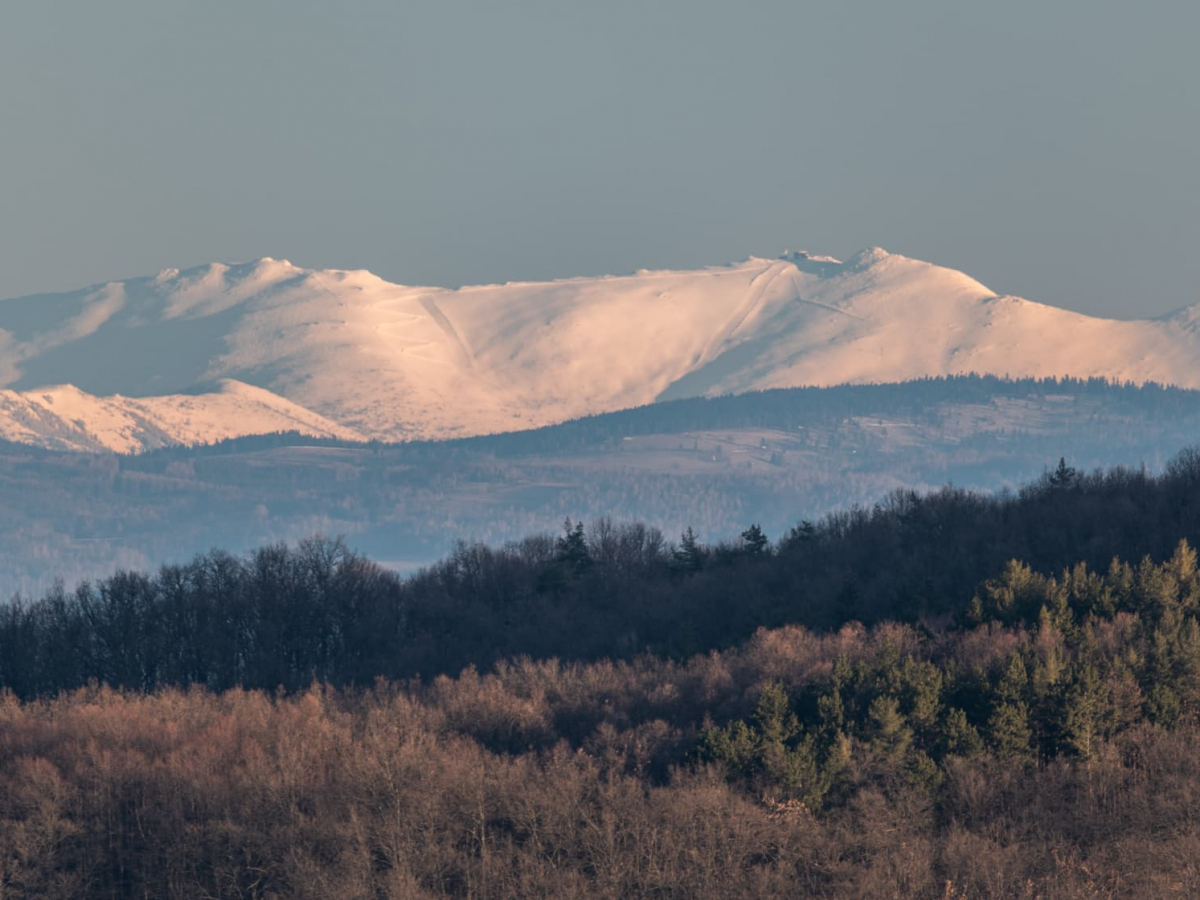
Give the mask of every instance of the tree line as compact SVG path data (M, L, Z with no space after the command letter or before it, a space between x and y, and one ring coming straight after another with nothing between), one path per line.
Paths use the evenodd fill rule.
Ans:
M27 698L82 687L92 680L138 690L193 685L297 690L316 680L339 686L368 685L376 678L430 677L521 655L577 660L628 659L645 652L676 659L736 645L760 628L796 624L826 630L851 621L936 622L961 614L977 584L1017 558L1039 572L1056 572L1079 563L1102 572L1113 559L1169 558L1180 538L1200 546L1200 452L1188 451L1170 462L1161 476L1127 468L1083 474L1065 463L1017 492L990 496L948 487L928 495L897 491L880 504L800 523L772 542L754 525L737 541L705 545L689 529L674 542L648 526L600 519L588 527L572 522L561 536L537 535L500 547L462 543L444 560L404 580L353 551L342 541L314 538L295 546L271 545L240 557L216 550L151 574L128 572L0 605L0 684Z

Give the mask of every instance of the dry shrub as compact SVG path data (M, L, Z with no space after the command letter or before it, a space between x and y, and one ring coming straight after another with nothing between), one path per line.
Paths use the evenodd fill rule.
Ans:
M446 727L457 732L469 735L484 745L499 751L518 752L537 746L544 746L550 739L549 712L540 691L533 691L530 695L521 696L509 690L500 675L481 676L472 668L463 671L456 680L441 676L434 680L430 690L430 702L444 714Z
M985 671L1001 665L1029 643L1030 635L1022 629L1007 628L995 621L984 624L970 631L957 636L956 656Z

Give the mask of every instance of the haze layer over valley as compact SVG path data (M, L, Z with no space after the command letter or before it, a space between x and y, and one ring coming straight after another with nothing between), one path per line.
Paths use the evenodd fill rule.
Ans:
M216 264L58 294L0 301L0 425L0 438L63 449L131 451L286 430L353 440L441 439L528 429L663 400L789 387L885 382L974 372L1015 377L1073 376L1200 387L1200 306L1161 319L1133 321L1098 319L1012 297L1001 297L963 273L875 249L860 252L845 262L799 253L690 271L640 271L632 275L445 289L394 285L364 271L306 270L273 258L235 266Z
M884 500L895 489L926 491L949 482L961 488L992 491L1034 480L1064 457L1081 471L1118 464L1157 471L1200 434L1200 392L1088 382L1017 382L986 378L958 378L898 384L785 390L656 404L541 429L445 442L368 445L287 435L250 437L213 446L167 447L136 455L67 452L0 443L0 602L19 590L28 597L50 588L54 582L105 577L119 568L147 569L166 562L182 562L217 545L236 554L275 541L299 541L315 534L344 535L354 548L405 570L440 558L460 540L481 540L493 546L560 529L563 519L640 521L674 538L690 526L705 541L734 540L752 521L776 538L804 520Z

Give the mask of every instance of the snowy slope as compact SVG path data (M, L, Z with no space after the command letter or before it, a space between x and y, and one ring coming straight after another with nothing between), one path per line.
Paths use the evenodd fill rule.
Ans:
M311 271L272 258L237 266L212 265L63 294L0 301L0 386L25 393L0 402L0 435L42 444L58 440L34 421L42 385L69 384L90 395L123 395L106 401L73 394L83 426L104 446L133 447L276 430L289 418L303 430L387 439L436 438L521 429L670 398L789 386L888 381L970 372L1018 376L1092 376L1200 387L1200 306L1160 320L1124 321L1098 319L994 293L960 272L871 249L842 262L800 253L692 271L642 271L633 275L446 289L393 285L365 271ZM181 398L224 378L262 389L253 399L239 393L232 415L228 391ZM132 398L157 398L138 407Z
M133 452L178 444L206 444L241 435L293 431L316 436L361 441L362 436L263 390L234 381L224 381L216 392L194 395L171 395L141 399L116 396L99 398L67 385L26 392L0 391L0 439L64 450Z

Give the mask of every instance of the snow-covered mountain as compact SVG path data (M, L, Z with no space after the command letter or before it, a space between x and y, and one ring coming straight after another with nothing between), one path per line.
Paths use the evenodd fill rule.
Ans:
M68 385L23 392L0 391L0 435L8 440L34 444L51 449L132 452L180 444L209 444L235 435L296 431L316 436L363 441L362 435L328 420L270 392L232 380L225 380L213 391L200 394L133 398L118 395L98 397Z
M273 258L236 266L215 264L61 294L0 300L0 389L0 437L50 446L124 450L291 429L317 434L392 440L451 437L524 429L665 399L793 386L892 381L969 372L1017 376L1092 376L1200 387L1200 305L1156 320L1109 321L996 294L960 272L870 248L845 261L799 253L692 271L642 271L629 275L447 289L393 285L365 271L310 271Z

